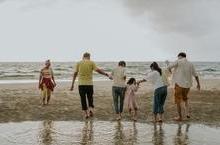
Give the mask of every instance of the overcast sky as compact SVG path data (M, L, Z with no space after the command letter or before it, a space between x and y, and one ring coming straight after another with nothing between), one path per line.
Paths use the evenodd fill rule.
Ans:
M191 61L220 61L220 1L218 0L0 0L0 61L43 61L48 58L54 61L74 61L80 59L83 52L87 51L92 53L92 58L97 61L116 61L120 60L133 61L174 60L179 51L183 51L187 53Z

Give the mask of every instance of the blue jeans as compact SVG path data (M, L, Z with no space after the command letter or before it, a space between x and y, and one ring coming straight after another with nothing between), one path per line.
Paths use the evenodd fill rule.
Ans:
M162 86L164 87L157 88L154 93L154 98L153 109L153 113L155 114L159 114L157 113L161 114L164 113L164 106L167 95L167 86Z
M125 93L126 88L124 87L117 87L113 86L112 89L113 100L115 109L115 112L118 114L123 112L124 101Z

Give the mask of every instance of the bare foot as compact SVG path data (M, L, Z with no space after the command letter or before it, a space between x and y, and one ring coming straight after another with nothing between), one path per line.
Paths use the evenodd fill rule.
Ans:
M94 113L90 110L89 112L89 116L92 117L94 116Z
M133 121L136 122L137 121L137 117L133 117Z
M119 116L115 119L118 121L120 121L122 117L120 116L122 115L117 115Z
M159 123L163 123L163 120L161 119L158 120Z
M158 121L154 119L150 121L153 123L156 123Z
M88 120L89 116L87 114L84 116L86 120L87 118Z
M175 116L174 121L182 121L182 118L178 117L176 117Z

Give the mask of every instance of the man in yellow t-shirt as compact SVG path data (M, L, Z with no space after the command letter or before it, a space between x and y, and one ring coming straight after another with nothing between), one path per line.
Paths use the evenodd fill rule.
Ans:
M94 109L93 100L93 71L95 71L105 76L109 77L109 75L102 70L98 68L94 62L90 60L90 54L88 53L84 53L83 56L83 60L77 63L76 65L71 88L71 92L74 88L74 84L77 76L78 76L78 85L79 92L81 99L82 110L84 111L86 120L90 115L92 118L93 114L93 107ZM87 99L88 101L88 105L90 106L87 106Z

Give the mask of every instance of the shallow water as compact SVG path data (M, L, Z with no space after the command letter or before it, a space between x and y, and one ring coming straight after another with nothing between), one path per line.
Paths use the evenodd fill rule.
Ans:
M35 82L37 81L39 76L39 72L44 65L43 63L37 62L0 62L0 83L18 83L31 82ZM213 79L220 78L220 63L218 62L194 62L195 65L201 77L205 79ZM69 78L71 78L73 71L73 66L76 64L73 62L53 62L52 66L53 68L56 79L63 81L72 80ZM150 67L148 66L152 63L150 62L128 62L127 65L127 75L130 77L141 78L145 77L146 73L150 71ZM106 71L110 73L115 66L117 66L117 62L97 62L97 65ZM94 77L95 80L106 80L106 78L100 75L95 74ZM164 62L160 62L160 66L164 67Z
M140 145L147 145L145 144L154 145L216 145L220 144L220 140L219 136L220 132L220 128L216 128L198 124L170 124L156 125L143 123L123 122L119 123L119 122L92 121L78 122L75 121L71 122L62 122L44 121L42 122L32 122L10 123L6 123L0 124L0 144L5 145L70 145L88 145L98 145L96 144L105 145L131 145L135 144Z

